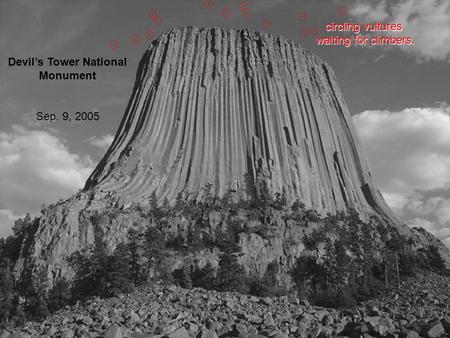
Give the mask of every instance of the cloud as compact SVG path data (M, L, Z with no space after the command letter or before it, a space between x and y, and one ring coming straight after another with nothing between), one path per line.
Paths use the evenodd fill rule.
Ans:
M91 137L88 141L90 145L97 147L103 150L106 150L111 144L114 138L114 136L110 134L107 134L99 137L95 136Z
M352 117L371 160L376 169L375 173L379 179L379 184L386 188L386 192L393 194L397 193L410 194L418 189L427 190L450 187L450 108L445 107L441 108L408 108L398 112L380 111L365 111Z
M402 50L417 57L418 61L427 61L431 60L444 61L450 61L450 2L438 0L410 0L390 1L380 0L376 1L362 0L358 0L354 6L350 9L350 14L357 19L367 23L379 21L389 23L402 23L405 29L399 34L403 36L411 36L415 42L414 46L399 46ZM385 35L395 35L392 31Z
M0 52L8 50L9 54L43 55L63 46L83 34L92 22L100 4L100 1L82 1L78 2L66 1L38 0L33 1L23 0L8 1L0 2L0 29L7 33L0 35ZM27 25L22 24L27 21ZM33 29L29 29L32 25Z
M350 14L357 17L363 17L367 20L372 21L382 21L388 18L389 14L386 11L386 1L382 0L377 3L360 1L350 10Z
M389 205L408 224L426 228L450 246L450 106L443 105L439 107L408 108L395 112L375 110L363 112L353 116L353 120L372 166L375 179Z
M266 10L280 5L288 1L286 0L260 0L253 2L250 6L253 11L257 11Z
M47 132L38 130L32 130L13 124L11 132L0 132L0 192L0 207L2 211L0 219L0 231L4 231L6 226L11 227L10 220L18 215L23 215L29 212L33 214L37 213L42 203L53 203L59 199L68 197L82 187L86 179L93 169L93 164L89 157L83 158L70 152L63 140Z

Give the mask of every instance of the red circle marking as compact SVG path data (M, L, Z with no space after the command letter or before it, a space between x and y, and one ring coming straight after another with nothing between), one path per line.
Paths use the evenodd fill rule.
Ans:
M211 9L214 5L214 1L212 0L203 0L203 4L206 8Z
M156 10L153 9L148 12L148 16L153 23L158 24L159 24L161 20L161 16L159 14Z
M266 30L270 28L271 26L271 22L269 18L265 17L264 17L261 23L261 26L263 30Z
M297 13L297 18L301 21L305 21L307 20L309 16L308 12L302 10Z
M239 5L240 11L248 11L249 7L248 9L248 3L245 1L241 1Z
M134 33L131 38L131 43L134 47L135 46L139 45L140 41L140 36L136 33Z
M113 51L117 50L120 46L120 44L118 40L116 39L114 40L113 40L109 42L109 46Z
M229 7L224 7L221 11L221 16L225 18L229 18L231 15L231 11Z
M245 18L249 18L251 17L251 13L250 10L244 10L246 11L241 11L241 16Z
M346 5L341 5L339 6L338 7L338 14L342 16L348 16L348 9Z
M154 33L152 29L150 28L148 28L145 33L145 38L149 40L152 40L154 37Z

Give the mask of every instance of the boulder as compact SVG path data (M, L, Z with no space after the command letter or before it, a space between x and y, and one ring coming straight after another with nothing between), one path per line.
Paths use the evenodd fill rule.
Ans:
M121 327L115 324L111 326L110 326L106 333L105 338L123 338L122 331Z
M424 331L424 336L428 338L436 338L441 337L445 334L445 330L440 320L436 319L428 323Z

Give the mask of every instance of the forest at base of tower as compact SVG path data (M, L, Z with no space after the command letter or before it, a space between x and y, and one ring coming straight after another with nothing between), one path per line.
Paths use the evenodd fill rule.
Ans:
M396 229L373 216L368 222L363 222L355 211L322 217L315 211L306 209L300 201L288 206L282 193L272 198L265 188L248 193L252 198L237 200L230 194L219 200L207 191L205 200L200 202L179 196L174 206L158 203L154 194L147 210L135 205L128 210L110 209L90 216L94 223L108 222L120 213L139 213L142 221L128 231L128 242L120 244L109 254L103 242L90 252L78 252L70 257L70 263L76 272L72 281L61 280L51 289L46 289L45 278L15 280L11 263L18 259L21 244L27 240L40 220L28 218L16 221L14 235L0 242L0 291L5 302L0 313L3 325L21 325L26 320L42 320L51 313L69 304L95 297L114 297L152 284L159 280L186 288L199 287L221 291L233 291L263 297L276 297L293 294L317 306L351 308L364 301L378 297L399 287L402 282L428 271L449 276L445 263L434 245L417 249L415 240L403 238ZM239 262L245 238L254 241L256 237L266 241L277 235L279 219L293 224L305 232L302 239L303 253L286 272L281 261L270 261L262 274L246 270ZM170 224L186 222L185 231L170 231ZM211 261L202 261L202 257L215 256ZM283 268L291 283L282 278ZM286 248L297 243L285 243Z

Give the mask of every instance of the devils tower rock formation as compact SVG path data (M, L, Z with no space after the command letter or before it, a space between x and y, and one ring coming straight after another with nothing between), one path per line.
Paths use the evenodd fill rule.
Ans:
M83 191L66 201L44 209L34 235L23 243L21 258L16 264L17 274L27 271L45 271L51 284L60 277L70 277L71 273L66 260L73 252L102 244L109 252L126 239L130 227L144 222L137 213L117 213L110 219L92 221L92 214L113 206L121 211L132 205L146 206L154 192L160 200L173 201L180 192L201 200L205 185L211 184L216 195L221 197L229 190L244 191L244 177L265 181L269 191L275 193L285 190L289 201L300 200L309 208L332 214L352 207L362 215L376 215L422 241L430 244L434 239L400 226L374 185L365 156L355 134L348 109L331 68L319 58L292 41L259 32L187 27L174 29L160 36L145 53L139 65L132 94L118 131L110 148L87 181ZM254 236L242 243L244 255L242 261L246 268L261 273L270 261L276 260L289 267L302 250L301 229L280 219L277 233L270 241ZM286 238L295 245L288 248ZM210 219L209 224L220 224Z
M173 200L179 192L189 192L198 197L206 183L212 184L217 196L221 196L228 190L243 190L245 175L266 180L270 191L280 192L284 186L290 199L301 199L306 206L325 212L335 212L351 206L363 213L375 212L389 218L389 210L374 185L363 153L356 137L349 112L331 68L319 58L301 48L299 44L263 33L240 30L184 28L171 30L154 42L141 60L133 92L122 122L112 145L87 182L84 190L95 188L119 196L123 203L147 201L154 190L160 199Z

